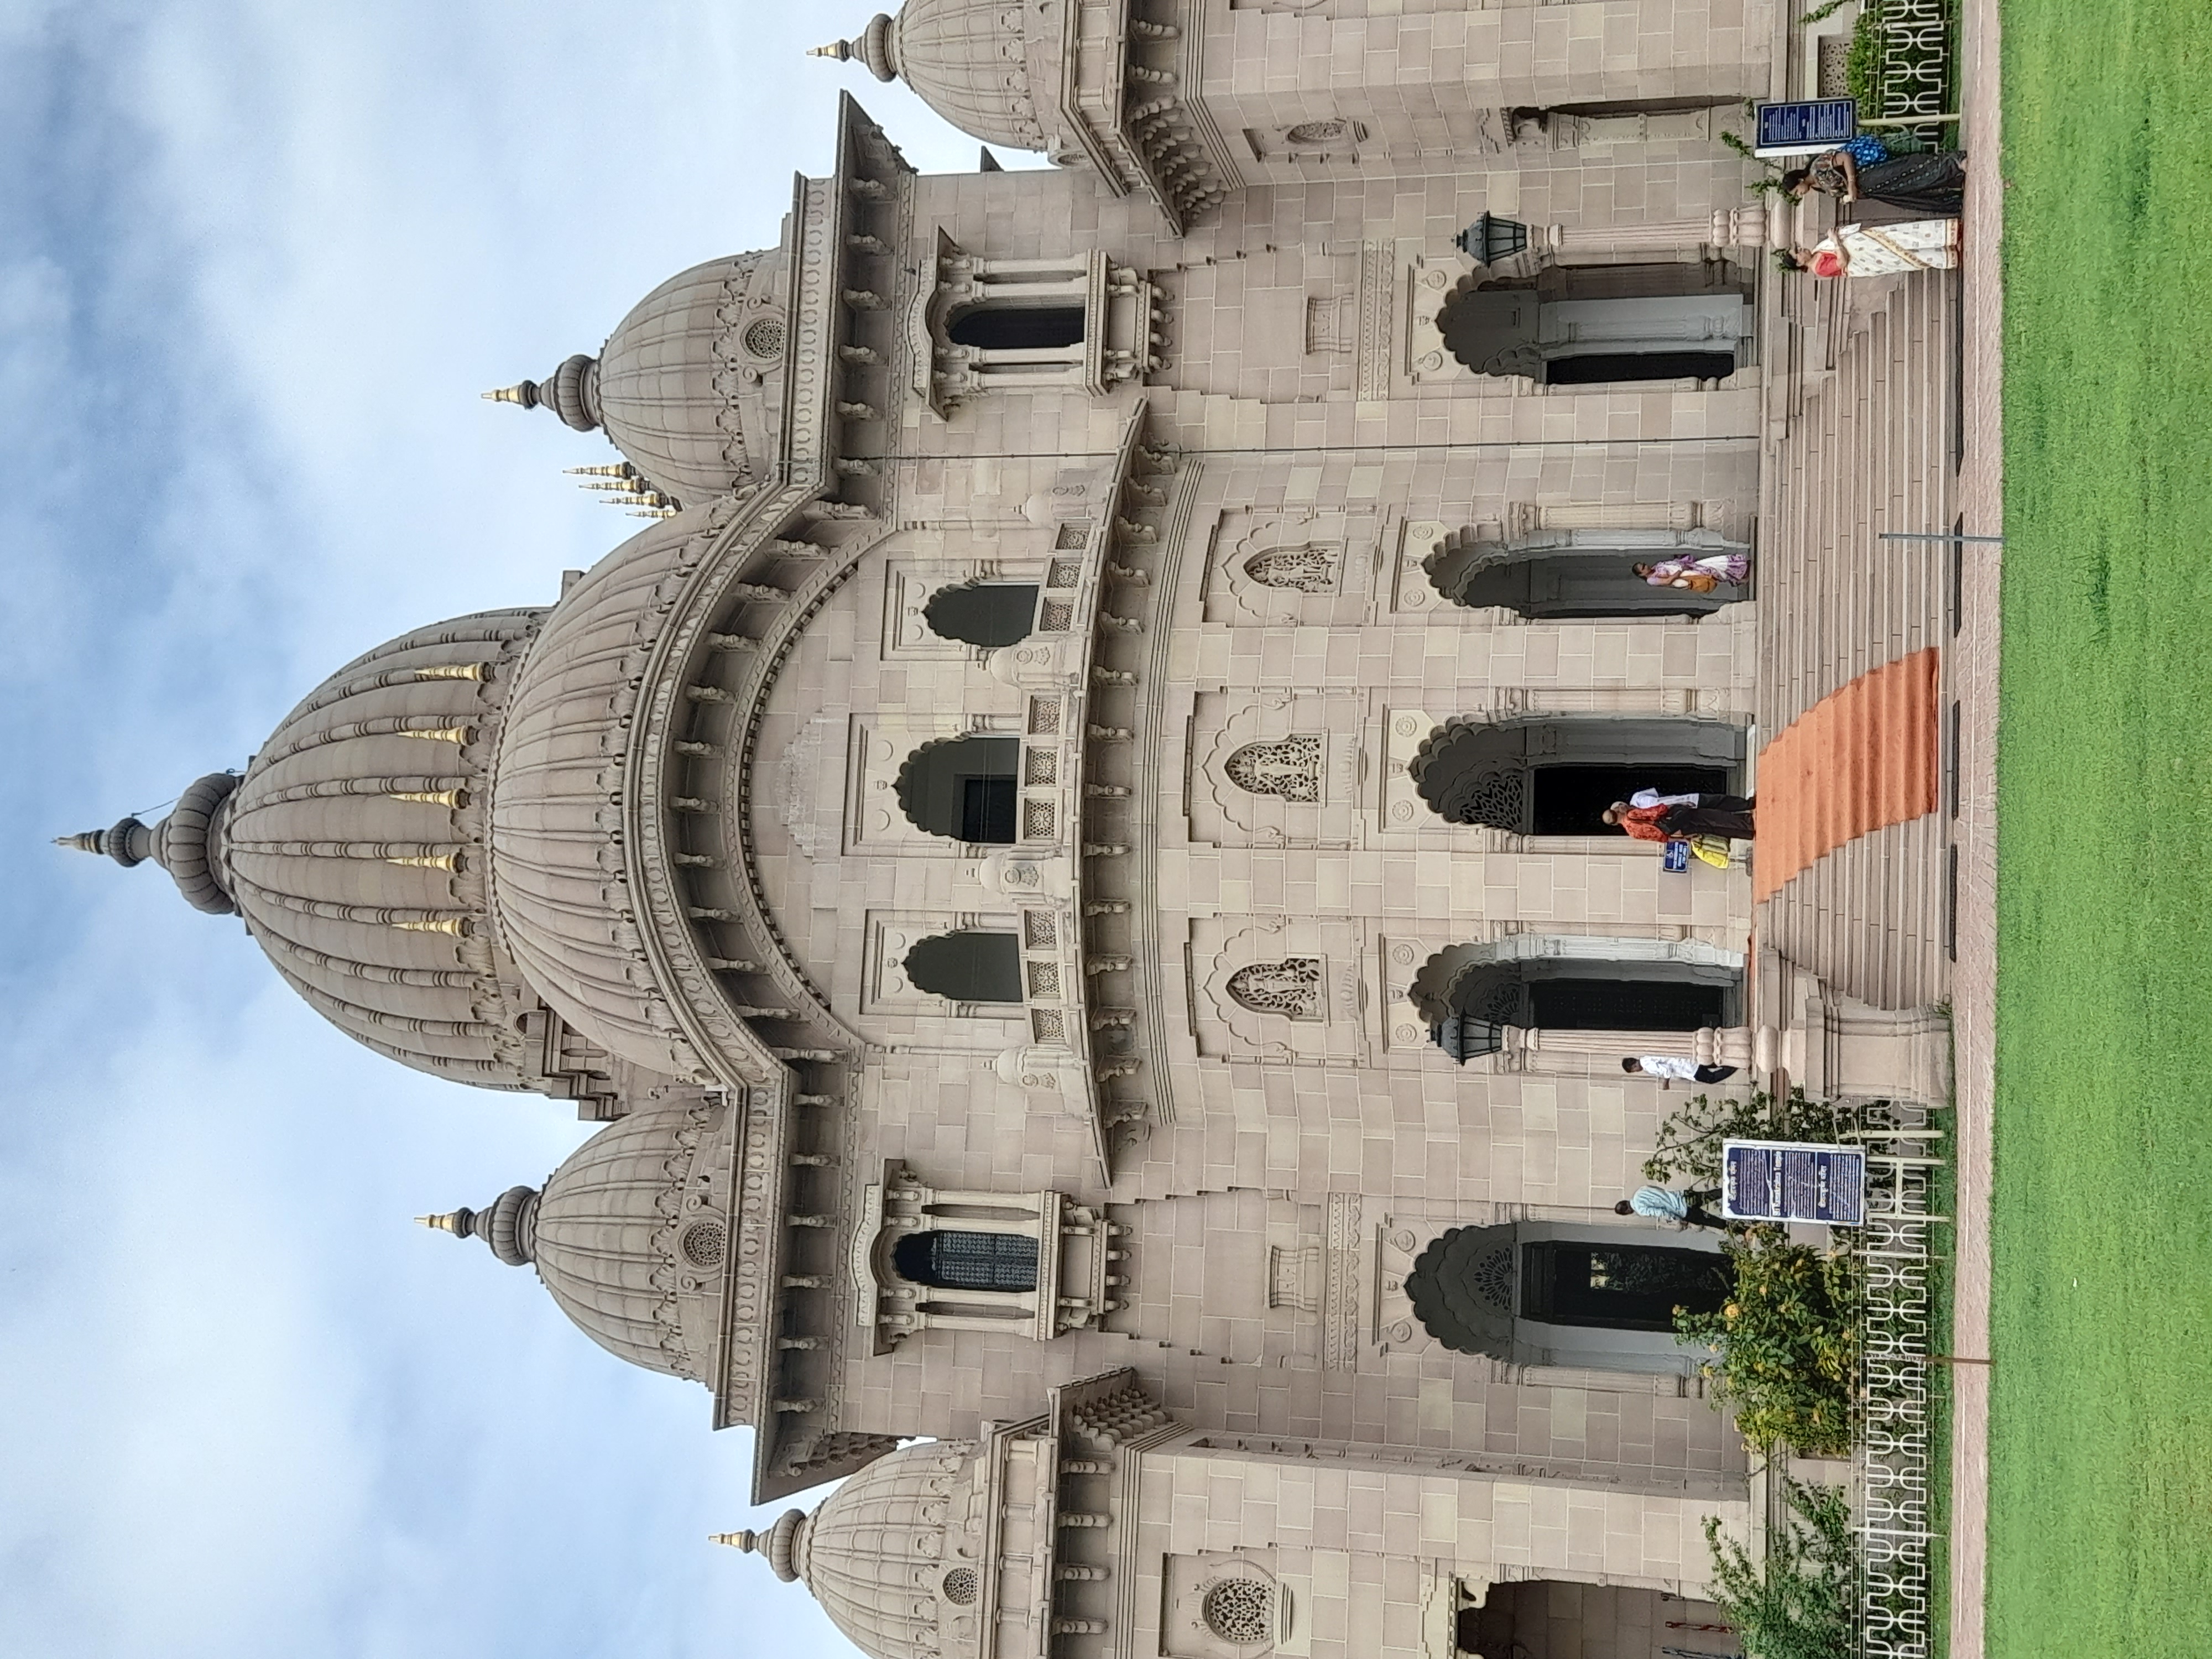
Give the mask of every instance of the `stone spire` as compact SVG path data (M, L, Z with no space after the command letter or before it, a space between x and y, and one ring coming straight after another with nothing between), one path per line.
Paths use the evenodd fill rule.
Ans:
M529 1265L535 1258L538 1190L527 1186L511 1187L482 1211L463 1207L453 1212L416 1217L418 1224L461 1238L481 1238L498 1260L510 1266Z
M131 815L107 829L57 837L55 845L108 858L126 869L152 860L167 870L188 902L208 914L229 915L237 910L222 870L217 836L220 811L240 782L238 775L227 772L205 775L185 789L167 817L150 827Z
M487 391L480 395L486 400L516 404L525 408L550 407L568 427L580 431L596 430L600 424L598 405L598 360L586 355L574 355L563 361L550 375L540 381L523 380L512 386Z
M893 19L881 12L870 20L860 36L852 40L841 40L808 51L808 55L844 62L858 59L880 81L889 82L896 78L898 71L892 41Z
M709 1534L712 1542L763 1556L779 1579L791 1583L801 1577L794 1560L798 1537L808 1520L805 1513L795 1509L786 1511L770 1528L763 1531L744 1530Z

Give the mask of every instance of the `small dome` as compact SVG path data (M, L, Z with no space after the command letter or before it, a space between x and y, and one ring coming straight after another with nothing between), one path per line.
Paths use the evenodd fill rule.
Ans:
M602 429L641 477L632 489L646 486L679 504L700 505L758 479L777 440L787 339L780 295L783 257L774 251L725 257L698 264L659 284L623 319L596 357L572 356L545 379L484 395L495 400L550 408L566 424L578 430Z
M886 1454L846 1480L811 1516L788 1511L769 1532L720 1534L721 1540L763 1554L780 1578L802 1578L836 1627L872 1659L927 1659L975 1645L972 1612L982 1559L985 1492L978 1448L970 1441L916 1443Z
M465 1237L481 1237L503 1263L532 1266L562 1310L599 1346L626 1361L666 1374L702 1381L710 1376L718 1324L720 1276L728 1246L730 1220L714 1182L724 1109L702 1103L633 1112L592 1137L549 1176L542 1190L514 1187L485 1209L422 1218L425 1224Z
M895 19L878 13L858 39L817 49L817 55L863 62L879 80L901 79L933 110L959 130L987 142L1036 151L1052 148L1058 126L1060 42L1049 14L1003 0L908 0Z
M523 665L510 702L491 795L493 895L502 939L532 986L571 1024L600 1046L649 1069L676 1077L703 1076L702 1062L683 1036L641 943L631 893L629 860L619 830L630 720L674 592L706 551L713 533L703 509L693 509L652 526L603 559L556 607Z

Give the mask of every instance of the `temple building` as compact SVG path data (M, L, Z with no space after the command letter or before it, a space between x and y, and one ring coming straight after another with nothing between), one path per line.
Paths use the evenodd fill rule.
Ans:
M1616 1216L1673 1097L1620 1060L1677 1054L1829 1095L1940 1097L1946 1083L1943 756L1916 738L1944 696L1942 556L1903 543L1844 570L1851 526L1948 526L1950 289L1783 282L1766 252L1790 234L1729 147L1747 99L1811 88L1790 9L1766 0L914 0L824 52L908 85L958 127L1060 165L922 177L848 98L830 176L801 179L775 241L672 276L586 354L497 395L575 428L575 461L651 522L541 605L431 622L338 669L244 767L192 783L167 817L71 838L125 865L158 863L197 908L238 917L300 996L379 1054L449 1080L568 1100L602 1128L549 1178L432 1220L540 1279L560 1310L611 1353L704 1389L713 1425L754 1430L756 1504L849 1476L816 1510L729 1538L805 1585L871 1659L1447 1659L1457 1652L1601 1659L1711 1646L1705 1518L1754 1528L1764 1487L1670 1328L1672 1307L1727 1288L1715 1243ZM1748 793L1765 781L1756 858L1675 871L1598 816L1637 787ZM1649 585L1632 566L1674 554L1747 556L1750 580L1706 592ZM1805 734L1875 757L1831 777Z

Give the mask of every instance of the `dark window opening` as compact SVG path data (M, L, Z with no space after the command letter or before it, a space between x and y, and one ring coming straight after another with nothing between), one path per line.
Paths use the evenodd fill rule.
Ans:
M1655 1246L1548 1241L1524 1246L1522 1316L1550 1323L1626 1330L1672 1331L1677 1306L1695 1313L1716 1312L1725 1304L1735 1281L1733 1261L1718 1253Z
M938 590L924 607L924 621L938 636L990 649L1017 643L1031 633L1039 590L1035 584L973 582Z
M1084 309L1079 306L983 305L962 313L951 321L948 335L954 344L994 350L1027 350L1065 348L1082 343L1085 337Z
M1603 823L1601 814L1615 802L1628 799L1638 789L1652 788L1663 794L1730 793L1730 774L1726 769L1682 765L1625 766L1618 765L1541 766L1534 770L1534 833L1541 836L1621 836L1626 831Z
M1666 380L1686 379L1711 380L1724 378L1735 372L1737 364L1733 352L1679 351L1644 353L1603 353L1552 358L1544 364L1546 383L1553 386L1583 385L1615 381Z
M1021 1003L1024 1000L1018 942L1013 934L971 929L923 939L907 953L903 965L908 979L918 989L961 1002Z
M1533 980L1528 985L1530 1023L1540 1029L1686 1031L1724 1025L1725 989L1721 985L1680 980L1558 977Z
M894 1270L908 1282L947 1290L1034 1292L1037 1283L1038 1245L1034 1237L1012 1233L933 1230L907 1234L898 1239L892 1252Z
M1010 845L1018 840L1016 826L1017 787L1012 776L968 777L961 778L962 794L959 839L970 843Z
M1021 740L1012 736L972 734L929 744L915 752L902 769L896 786L901 805L916 828L964 842L1006 845L1017 841L1017 773Z

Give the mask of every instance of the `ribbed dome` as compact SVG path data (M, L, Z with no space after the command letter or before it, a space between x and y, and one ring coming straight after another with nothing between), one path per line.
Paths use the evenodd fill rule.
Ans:
M659 285L623 319L596 357L572 356L546 378L486 396L532 407L548 406L568 426L584 431L601 428L635 468L662 494L686 505L701 505L762 477L780 432L787 333L780 292L784 261L780 251L726 256L696 265Z
M595 1135L553 1172L538 1199L534 1218L534 1262L539 1276L564 1312L599 1346L626 1360L658 1371L699 1380L710 1375L718 1310L717 1288L728 1238L728 1218L707 1204L702 1154L722 1120L721 1108L698 1107L632 1113Z
M421 1218L428 1226L484 1241L497 1259L512 1266L532 1265L563 1312L599 1345L626 1361L665 1374L702 1380L710 1375L719 1316L719 1287L730 1240L730 1220L713 1179L722 1157L723 1108L702 1103L632 1113L592 1137L554 1171L541 1190L514 1187L485 1208Z
M281 975L319 1012L367 1046L416 1068L458 1080L506 1090L527 1087L516 1022L536 1002L496 951L489 923L486 783L509 685L544 611L512 610L482 613L415 630L354 660L324 683L283 720L219 810L209 834L216 878Z
M975 1646L972 1611L982 1559L985 1489L975 1443L943 1440L892 1450L849 1477L809 1516L790 1510L769 1532L723 1534L725 1540L764 1555L781 1578L802 1578L835 1625L871 1659L925 1659Z
M861 60L881 80L900 79L949 123L978 138L1018 149L1042 149L1050 147L1058 122L1060 41L1047 15L1006 0L908 0L895 19L878 14L859 39L822 49L825 55Z
M702 1062L683 1037L641 944L620 826L629 728L647 660L682 578L702 557L712 535L703 509L691 510L655 525L608 556L562 599L529 653L509 703L493 793L493 891L502 939L533 988L571 1024L602 1047L654 1071L680 1077L704 1076Z

